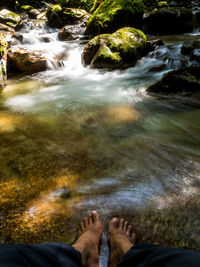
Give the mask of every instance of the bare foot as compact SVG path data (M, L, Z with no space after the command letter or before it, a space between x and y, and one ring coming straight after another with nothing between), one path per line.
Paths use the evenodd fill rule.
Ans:
M132 232L132 226L128 224L128 222L123 219L119 220L118 218L114 218L110 221L109 228L109 234L110 252L109 263L109 267L114 267L118 266L126 252L133 246L135 245L135 233Z
M103 227L101 222L99 213L96 210L92 211L88 217L83 219L85 220L81 223L80 228L78 232L79 236L78 240L72 245L75 249L81 252L82 258L82 262L83 266L91 267L95 267L99 266L99 256L98 247L103 231Z

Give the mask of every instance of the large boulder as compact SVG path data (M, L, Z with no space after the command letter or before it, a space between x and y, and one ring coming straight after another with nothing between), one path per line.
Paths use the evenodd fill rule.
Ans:
M178 33L189 32L193 29L192 22L193 16L192 11L188 9L183 7L174 8L164 7L166 8L161 8L148 13L144 13L144 31L147 32L155 34L167 34Z
M7 47L8 45L6 40L3 34L1 32L0 35L0 89L1 89L6 85L7 79L7 73L6 69L7 59L7 51L6 53Z
M103 33L111 33L123 27L129 26L133 27L140 28L142 23L142 18L144 10L144 6L142 0L132 0L134 1L126 0L105 0L94 13L89 20L87 25L86 34L94 36Z
M31 51L23 48L17 47L13 47L8 50L8 68L10 72L21 72L27 74L32 74L38 72L43 71L48 69L48 60L41 52L37 51Z
M89 42L84 49L82 56L82 62L84 66L90 65L91 67L96 68L123 69L124 69L134 65L139 58L143 56L146 51L146 47L147 43L146 37L143 32L134 28L126 27L119 30L112 34L104 34L97 36L91 40Z
M72 8L59 8L59 5L57 5L52 8L53 9L49 9L47 13L48 25L52 27L59 28L61 28L67 25L70 25L80 23L86 23L90 16L85 10Z
M171 71L166 74L164 74L161 80L150 86L147 90L148 93L153 94L165 94L163 95L174 94L184 92L189 93L193 93L200 92L200 66L190 66L192 67L187 67L179 69L180 70Z
M2 9L0 12L0 23L2 23L12 27L14 27L21 21L21 17L17 14L13 12L6 9Z

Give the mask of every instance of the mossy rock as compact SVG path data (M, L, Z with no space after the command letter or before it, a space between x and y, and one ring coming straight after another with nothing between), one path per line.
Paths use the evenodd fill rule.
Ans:
M83 22L87 23L86 22L90 16L89 15L86 11L82 9L72 8L67 8L57 9L55 12L54 6L52 9L47 12L48 25L52 27L61 28L67 25L78 24L76 23Z
M144 26L145 32L147 32L155 34L166 34L179 33L190 32L193 28L192 24L193 16L192 11L186 8L182 7L174 8L167 7L165 8L160 8L148 13L145 13L144 18Z
M21 6L20 7L20 11L23 12L27 12L27 13L32 9L34 8L30 5L23 5Z
M94 13L89 20L87 25L86 34L95 36L101 33L111 33L123 27L130 26L140 28L142 23L142 19L144 7L142 0L105 0L98 8Z
M8 46L8 44L5 37L4 37L3 33L0 33L0 89L1 89L6 85L7 79L6 65L7 59L6 51Z
M62 7L61 6L57 4L58 5L54 5L52 9L52 12L56 12L57 13L62 12Z
M11 26L15 26L21 21L21 17L17 14L13 12L6 9L2 9L0 12L0 23L7 24L5 25Z
M41 11L37 9L31 9L28 13L29 17L33 19L36 19L41 13Z
M164 95L182 93L182 92L189 93L193 93L200 92L200 66L193 66L191 67L187 67L179 69L180 70L171 71L166 74L164 74L161 80L150 86L146 91L150 94L159 94Z
M139 58L145 54L147 42L146 37L143 32L134 28L126 27L119 30L112 34L104 34L97 36L90 41L86 46L82 54L82 62L84 66L90 65L91 67L96 68L122 69L124 69L134 65Z
M8 45L7 41L3 33L0 33L0 58L3 58L1 57L5 54L6 48L7 50Z
M14 34L14 29L4 24L0 23L0 31L13 32Z

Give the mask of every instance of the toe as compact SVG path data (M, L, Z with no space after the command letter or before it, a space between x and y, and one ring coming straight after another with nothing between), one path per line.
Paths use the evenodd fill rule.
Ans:
M136 239L136 234L134 233L132 233L131 237L132 241L131 239L133 245L134 243L135 245Z
M121 231L122 230L123 230L125 220L124 219L120 219L119 227Z
M92 218L92 214L89 214L88 219L88 223L91 224L93 223Z
M126 233L128 229L128 221L125 221L123 228L123 231Z
M84 225L86 229L88 226L88 218L85 217L84 220Z
M132 226L130 225L129 224L127 234L131 237Z
M118 228L119 224L119 219L115 217L111 219L109 226L109 231L111 231Z
M80 227L82 234L85 230L85 228L84 223L82 223L81 222Z
M91 213L92 222L94 223L99 220L100 220L100 215L96 210L92 210Z
M78 231L78 237L80 237L82 233L80 229Z

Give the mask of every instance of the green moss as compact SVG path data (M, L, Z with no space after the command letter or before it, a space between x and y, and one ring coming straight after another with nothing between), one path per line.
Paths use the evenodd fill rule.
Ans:
M27 11L27 12L31 10L32 9L34 8L30 5L22 5L20 8L21 11Z
M8 46L8 44L3 34L1 32L0 34L0 56L1 58L4 54Z
M119 63L121 61L121 57L119 53L120 52L112 52L110 48L108 46L104 46L100 51L99 55L98 53L98 57L101 61L101 57L102 58L107 60L107 62L114 63Z
M57 13L62 11L62 7L61 6L57 4L58 5L54 5L52 9L52 11Z
M4 9L3 8L0 12L0 22L8 24L8 23L15 24L19 23L21 20L20 16L17 14L8 10Z
M140 25L140 19L142 19L142 15L144 10L144 5L142 0L105 0L98 8L91 17L88 22L87 29L87 33L90 34L95 34L93 35L103 32L111 32L125 26L136 26L136 24Z

